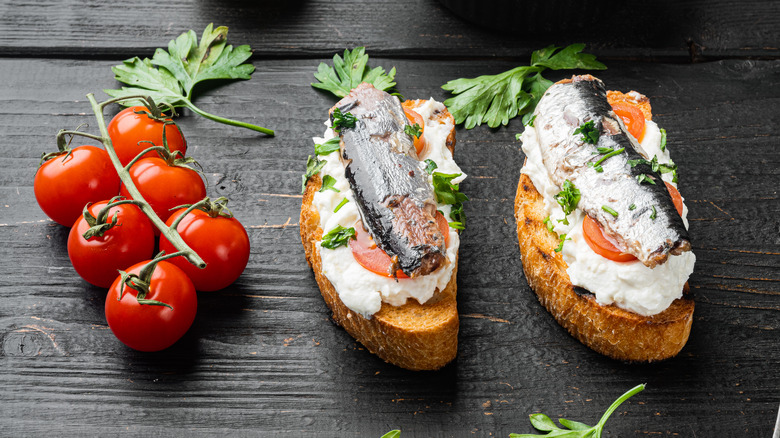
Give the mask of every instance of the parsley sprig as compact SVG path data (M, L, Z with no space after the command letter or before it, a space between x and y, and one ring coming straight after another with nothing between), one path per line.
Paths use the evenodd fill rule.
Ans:
M332 126L334 131L338 133L345 128L354 128L357 123L357 118L353 114L349 112L343 113L339 108L335 108L332 113Z
M565 180L562 189L555 197L558 203L562 208L565 215L568 215L575 210L581 197L580 191L576 187L570 180Z
M469 200L467 196L459 191L459 184L453 184L452 180L462 174L446 174L438 172L432 173L434 192L438 203L452 205L450 216L454 223L450 222L450 226L457 229L464 229L466 221L466 217L464 212L462 203Z
M422 134L422 130L421 126L417 123L416 123L412 125L405 125L404 130L405 133L416 138L419 138Z
M253 52L247 44L235 47L226 44L228 28L223 26L213 28L213 24L209 24L204 30L199 43L193 30L184 33L168 43L168 51L161 48L157 48L152 59L135 57L124 61L121 65L113 66L112 70L117 80L128 85L118 89L109 89L103 90L109 95L116 98L148 94L157 104L175 107L185 107L202 116L217 122L250 129L273 136L275 131L252 124L233 120L214 115L201 110L192 103L194 89L197 84L209 80L220 79L224 80L249 79L256 68L250 64L245 64ZM130 106L142 104L137 98L118 102L123 106Z
M351 51L347 49L344 53L343 58L337 54L333 56L333 67L329 67L325 62L319 63L318 72L313 75L320 82L312 83L313 87L329 91L340 98L347 96L351 90L363 82L371 83L376 88L382 91L391 90L395 85L394 79L396 72L395 66L386 74L384 68L380 67L368 69L367 64L369 57L365 52L365 47L357 47Z
M530 66L520 66L496 75L485 75L474 78L461 78L449 81L441 87L455 95L444 102L458 124L465 122L466 130L485 123L492 128L508 124L509 120L519 115L524 115L523 124L531 123L532 112L544 93L553 83L540 75L547 69L557 70L566 69L589 69L602 70L607 68L596 60L594 55L582 53L585 44L573 44L563 48L550 46L532 53Z
M582 135L581 139L584 143L593 144L597 144L600 136L600 133L593 120L590 120L577 128L573 133L575 135L580 134Z
M316 155L327 155L340 149L340 137L334 137L321 144L315 144L315 151Z
M306 169L305 173L302 176L302 189L301 194L305 193L308 180L313 176L320 172L320 171L328 162L324 160L319 161L316 157L309 156L307 160Z
M558 427L547 415L540 413L530 415L530 421L534 428L540 431L549 433L544 435L530 434L510 434L510 438L529 438L542 436L551 437L584 438L600 438L607 420L621 404L637 393L645 389L646 384L640 384L622 395L608 408L596 425L592 426L583 423L562 418L557 421L565 428Z
M354 239L356 234L356 230L352 227L346 228L338 225L322 237L321 246L325 248L332 249L347 245L350 239Z

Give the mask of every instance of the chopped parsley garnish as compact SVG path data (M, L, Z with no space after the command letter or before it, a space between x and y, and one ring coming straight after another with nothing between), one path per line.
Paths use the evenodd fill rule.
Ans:
M637 179L640 184L643 183L647 183L655 185L656 184L653 178L652 177L647 175L648 174L639 174L638 176L637 174Z
M543 221L543 222L546 226L549 232L554 232L554 226L551 221L551 217L549 216L547 216Z
M383 91L390 91L395 85L394 78L396 71L394 66L386 75L383 67L376 67L368 70L367 63L369 58L364 47L356 47L352 51L344 50L343 58L336 54L333 58L333 67L329 67L325 62L319 63L318 72L313 75L320 82L310 84L314 87L328 91L340 98L347 96L351 90L363 82L371 83L377 89Z
M524 117L524 123L523 123L525 126L534 127L534 123L536 116L536 114L535 114L527 120L526 121Z
M419 138L422 134L422 129L418 123L416 123L412 125L405 125L404 130L405 133L416 138Z
M473 78L461 78L449 81L441 87L455 95L444 102L453 116L457 124L465 123L465 129L471 129L484 123L493 128L508 124L509 120L519 115L523 115L523 123L528 125L536 105L544 93L553 83L540 75L546 69L558 70L565 69L607 69L604 65L596 60L594 55L582 53L585 44L573 44L563 48L552 46L532 52L530 66L520 66L496 75L484 75Z
M656 219L657 214L655 205L653 205L652 208L652 212L650 216L651 219L654 220Z
M568 235L564 234L561 234L559 237L559 245L555 250L555 252L561 252L563 248L564 242L568 240L573 240L570 238L565 237Z
M661 151L666 151L667 134L665 129L661 128L659 130L661 134L660 147Z
M651 161L641 158L633 160L628 160L628 164L633 168L640 164L644 164L650 166L653 171L662 174L668 173L672 173L673 178L673 182L677 183L677 166L671 159L669 164L659 163L657 156L654 156Z
M592 162L588 162L588 167L593 167L596 172L601 173L603 172L603 167L600 165L596 165Z
M633 203L627 208L632 211L636 209L636 204L633 204Z
M583 124L579 127L572 133L575 135L582 134L581 140L585 143L592 144L597 144L600 136L599 130L595 126L593 119Z
M555 197L561 207L566 215L570 214L577 206L581 197L580 192L570 180L564 180L563 188Z
M315 154L324 156L329 154L340 149L340 137L334 137L321 144L315 144Z
M309 156L307 160L306 171L304 175L302 175L302 189L301 194L305 193L307 183L309 178L319 173L322 168L328 162L324 160L318 161L315 157Z
M335 208L333 212L336 213L347 203L350 201L346 198L344 198Z
M429 174L429 175L433 173L434 170L438 168L437 164L431 159L425 159L424 162L426 163L425 172Z
M341 191L336 188L335 189L335 184L337 181L335 178L329 175L324 175L322 179L322 185L319 191L319 192L323 192L327 190L331 190L335 192L339 192Z
M515 137L517 141L521 141L522 133L517 133L515 136Z
M433 186L437 202L443 204L452 205L452 209L450 214L450 218L459 223L465 227L466 218L463 209L463 202L470 200L467 196L459 191L459 184L453 184L451 181L462 174L446 174L435 172L433 174Z
M353 114L349 112L343 113L339 108L335 108L332 113L332 127L335 132L341 132L342 129L347 128L354 128L357 122L357 118Z
M624 152L625 148L621 148L616 150L612 150L608 153L595 162L594 166L598 166L606 160L611 157L619 154L623 152Z
M355 238L356 233L354 227L346 228L339 225L322 237L321 246L325 248L332 249L347 245L350 239Z
M602 205L602 210L610 214L614 217L618 217L618 212L610 207L605 205Z
M597 147L597 152L594 152L594 154L607 154L613 151L613 149L608 147Z

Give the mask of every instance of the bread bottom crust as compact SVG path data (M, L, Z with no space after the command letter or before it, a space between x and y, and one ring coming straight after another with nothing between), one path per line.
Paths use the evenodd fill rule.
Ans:
M674 301L669 308L658 314L648 317L612 305L604 306L597 303L594 295L585 289L573 286L566 271L567 266L560 253L553 251L559 244L557 236L549 232L543 222L545 218L543 198L526 174L520 175L515 202L515 217L524 273L539 300L563 327L578 340L592 349L611 358L633 362L653 362L676 356L687 342L691 328L694 303L689 294L689 285L685 284L682 297Z
M380 310L369 320L344 305L332 284L322 272L322 261L316 244L323 236L319 214L312 204L314 194L321 186L321 177L317 175L309 179L303 199L300 220L300 230L307 261L313 270L322 295L332 314L334 320L370 351L389 363L411 370L435 370L441 368L454 359L457 353L457 338L459 326L456 298L457 260L449 282L444 290L436 293L437 300L422 305L410 298L403 306L394 306L383 302Z

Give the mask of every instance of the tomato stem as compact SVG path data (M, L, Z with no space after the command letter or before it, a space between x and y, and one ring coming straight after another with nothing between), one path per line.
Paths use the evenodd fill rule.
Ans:
M182 102L185 106L201 116L212 120L221 123L233 126L241 127L264 133L271 136L275 135L273 130L248 123L229 119L208 113L198 108L188 100L183 99Z
M193 250L187 245L175 229L169 228L155 212L141 194L130 177L129 173L121 163L115 151L110 137L108 133L106 123L103 114L103 108L108 104L127 99L140 98L150 102L150 98L143 96L133 96L112 99L98 104L93 94L89 93L87 97L95 114L100 132L102 137L87 135L100 141L104 146L113 164L122 183L144 213L148 216L151 221L179 252L183 256L192 264L202 269L206 266L205 261Z

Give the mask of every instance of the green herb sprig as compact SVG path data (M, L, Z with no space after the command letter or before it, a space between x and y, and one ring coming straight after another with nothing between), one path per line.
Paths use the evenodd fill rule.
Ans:
M368 69L367 65L369 57L365 52L365 47L357 47L351 51L347 49L344 51L343 58L337 54L333 56L333 67L329 67L325 62L319 63L318 72L313 75L320 82L312 83L313 87L328 91L340 98L347 96L351 90L363 82L371 83L377 89L384 91L392 90L395 85L394 79L396 72L395 66L386 74L384 68L380 67Z
M459 224L461 228L465 227L466 219L462 203L469 200L468 196L459 191L459 184L453 184L452 180L462 174L445 174L438 172L433 172L433 184L435 196L438 203L452 205L450 218Z
M157 48L152 59L135 57L124 61L119 65L112 67L116 80L128 85L118 89L107 89L103 91L115 98L143 95L149 95L157 105L174 107L185 107L202 116L217 122L250 129L270 135L275 135L273 130L248 123L233 120L210 114L193 105L193 90L197 84L209 80L221 79L225 80L250 79L255 67L245 63L253 53L248 45L235 46L227 45L228 28L223 26L213 28L213 24L209 24L204 30L199 43L193 30L184 33L168 43L168 51L161 48ZM130 99L119 102L122 106L130 106L142 104L140 99Z
M332 249L347 245L350 239L354 239L356 234L356 230L352 227L346 228L338 225L322 237L321 246L325 248Z
M593 120L591 120L579 126L573 133L573 135L582 134L581 141L588 144L597 144L600 137L600 133Z
M315 154L324 156L336 151L340 149L340 137L334 137L321 144L315 144Z
M464 123L467 130L485 123L492 128L508 124L509 120L519 115L523 115L523 123L527 125L532 122L532 113L544 92L554 83L542 77L541 73L548 69L556 70L567 69L588 69L603 70L607 67L596 60L594 55L582 53L585 44L573 44L563 48L550 46L532 53L530 66L520 66L496 75L485 75L474 78L461 78L449 81L441 87L455 95L444 102L455 119L457 124Z
M421 126L417 123L416 123L412 125L405 125L404 130L405 133L416 138L419 138L422 134L422 130Z
M335 178L329 175L324 175L322 179L322 185L319 191L319 192L323 192L327 190L331 190L337 193L341 191L334 186L337 181Z
M609 407L596 425L592 426L583 423L562 418L557 421L565 428L558 427L547 415L539 413L530 415L530 421L534 428L547 434L543 435L533 434L510 434L510 438L530 438L542 436L551 437L582 438L600 438L607 420L621 404L637 393L645 389L646 384L640 384L623 394L614 402Z
M345 128L354 128L357 123L357 118L353 114L349 112L343 113L339 108L335 108L332 113L332 127L335 132L340 133L341 130Z
M575 210L580 200L581 196L580 192L572 182L568 179L564 181L562 190L555 196L558 203L562 208L565 215L569 214Z
M438 165L431 159L425 159L424 162L426 163L425 172L429 174L430 176L434 171L434 170L438 168Z
M563 248L564 242L568 240L572 240L571 238L567 238L567 234L561 234L559 237L559 245L554 251L559 253L560 252L561 252Z
M324 160L319 161L316 157L308 156L305 173L302 176L302 187L301 194L305 193L308 180L313 176L319 173L328 161Z

